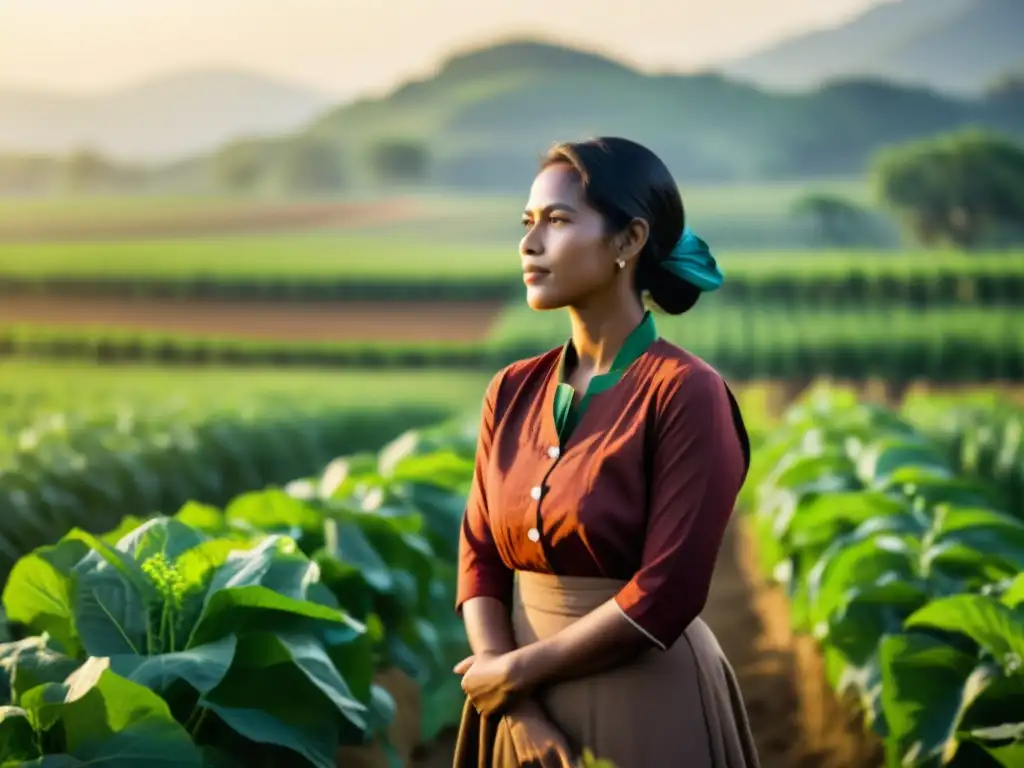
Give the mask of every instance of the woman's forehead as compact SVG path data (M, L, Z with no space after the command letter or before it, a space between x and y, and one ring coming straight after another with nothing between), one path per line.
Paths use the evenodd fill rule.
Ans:
M558 206L567 206L579 210L586 205L578 174L570 165L559 163L543 169L536 177L531 187L526 209L530 212Z

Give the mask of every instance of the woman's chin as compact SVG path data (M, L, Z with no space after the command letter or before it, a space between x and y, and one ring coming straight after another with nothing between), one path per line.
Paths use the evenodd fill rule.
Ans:
M542 311L558 309L562 307L563 303L557 300L557 297L551 295L547 292L533 288L527 288L526 301L529 308L536 311Z

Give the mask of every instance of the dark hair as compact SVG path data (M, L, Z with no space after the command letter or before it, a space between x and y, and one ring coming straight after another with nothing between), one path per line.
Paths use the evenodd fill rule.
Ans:
M558 143L547 153L541 168L560 163L569 164L578 174L587 203L604 217L610 233L621 231L636 217L648 221L649 237L639 256L636 274L636 288L639 293L647 292L655 304L664 311L676 315L684 313L696 304L701 292L695 285L659 268L659 263L669 255L680 239L685 225L684 205L676 183L666 166L650 149L629 140L615 137L603 137L585 141Z

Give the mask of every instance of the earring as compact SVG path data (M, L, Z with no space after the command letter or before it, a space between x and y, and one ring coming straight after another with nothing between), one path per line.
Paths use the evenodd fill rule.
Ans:
M621 257L615 260L618 267L621 271L625 266L625 261Z

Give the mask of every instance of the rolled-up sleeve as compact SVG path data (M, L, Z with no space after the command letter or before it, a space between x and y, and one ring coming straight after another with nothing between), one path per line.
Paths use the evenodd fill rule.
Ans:
M649 506L645 543L639 570L614 598L625 617L657 647L664 650L672 646L704 608L717 555L746 472L746 461L725 384L713 369L691 368L666 395L657 417L656 438L650 471Z
M460 611L464 602L472 598L484 596L510 603L513 584L513 573L504 563L498 551L491 528L486 489L486 475L494 434L497 397L502 377L500 373L492 379L486 390L482 410L473 478L462 523L460 535L456 611Z

